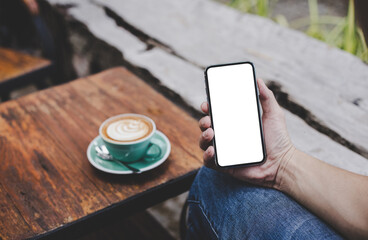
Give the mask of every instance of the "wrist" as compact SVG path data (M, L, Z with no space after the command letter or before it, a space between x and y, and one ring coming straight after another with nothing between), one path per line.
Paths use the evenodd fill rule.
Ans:
M283 156L280 161L280 163L276 174L274 188L285 193L288 188L288 182L286 181L287 177L286 176L289 172L292 165L291 163L296 160L295 159L295 155L296 155L298 151L293 144L290 147Z

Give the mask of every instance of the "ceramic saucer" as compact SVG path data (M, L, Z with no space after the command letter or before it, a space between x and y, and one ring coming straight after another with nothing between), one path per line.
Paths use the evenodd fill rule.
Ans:
M131 166L138 169L142 172L144 172L155 168L162 164L168 157L170 153L171 149L171 145L167 137L160 131L156 131L151 140L151 143L157 145L161 150L161 154L153 160L143 160L128 164ZM87 149L87 157L90 163L96 168L100 170L108 173L117 174L133 174L133 172L126 167L112 161L103 160L99 157L98 157L94 148L95 144L100 145L104 144L100 136L98 136L92 140Z

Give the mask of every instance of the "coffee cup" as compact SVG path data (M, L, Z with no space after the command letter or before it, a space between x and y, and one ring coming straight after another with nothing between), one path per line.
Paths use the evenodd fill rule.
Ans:
M151 143L151 139L156 131L156 126L153 120L146 116L138 114L127 113L129 114L122 114L108 118L100 125L99 134L110 154L116 159L128 163L134 162L142 159L149 160L153 160L161 154L161 150L158 146ZM151 150L150 148L156 148Z

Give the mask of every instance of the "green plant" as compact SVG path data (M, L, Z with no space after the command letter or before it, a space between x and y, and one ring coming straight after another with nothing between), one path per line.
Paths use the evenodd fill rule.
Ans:
M268 17L270 13L269 8L269 1L267 0L232 0L229 2L229 6L230 6L244 12L255 14L260 15L258 16Z
M269 4L268 0L259 0L257 3L257 7L258 15L266 17L268 17L269 13Z
M347 22L344 33L344 40L342 48L346 51L347 51L354 54L356 51L358 43L357 38L357 30L355 22L354 2L355 1L351 0L349 2L348 13L346 19Z
M357 56L368 63L368 51L367 44L362 31L356 24L355 19L354 4L354 0L349 0L348 12L346 17L324 16L319 14L318 5L318 0L308 0L309 10L309 17L301 18L293 21L289 23L284 15L278 15L272 19L281 25L304 31L310 36L325 42L330 45L340 48ZM231 0L229 4L230 6L242 11L270 18L271 14L269 0Z
M319 22L319 17L318 4L317 0L310 0L308 1L309 9L309 27L307 31L306 32L309 36L322 40L324 39L324 34L320 27Z

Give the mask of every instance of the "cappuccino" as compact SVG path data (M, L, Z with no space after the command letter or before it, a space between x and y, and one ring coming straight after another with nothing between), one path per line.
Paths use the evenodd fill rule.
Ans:
M127 143L137 141L143 139L147 137L151 134L154 129L152 122L148 119L142 116L136 115L121 115L123 116L118 116L107 121L103 125L101 131L104 137L108 139L116 142Z

